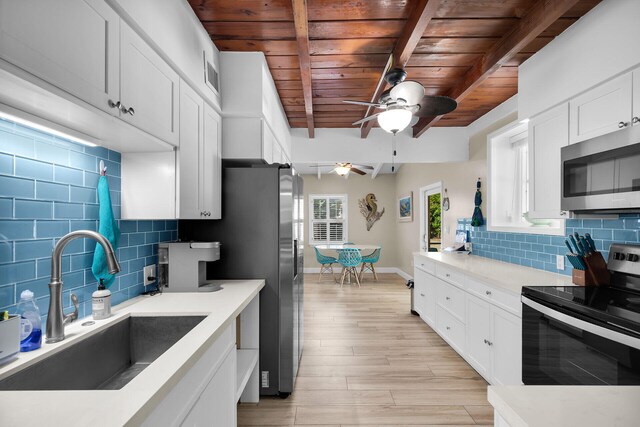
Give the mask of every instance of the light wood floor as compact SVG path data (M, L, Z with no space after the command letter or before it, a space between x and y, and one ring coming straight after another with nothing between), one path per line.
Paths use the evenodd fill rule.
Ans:
M424 426L447 425L465 426L476 425L492 425L493 411L486 399L487 383L430 328L416 316L410 314L410 294L401 278L394 274L380 274L378 283L366 276L361 289L356 285L341 287L329 281L317 284L317 274L305 275L305 346L294 392L288 399L262 398L259 404L240 404L238 410L238 425L315 425L348 426L357 425L380 426L419 425Z

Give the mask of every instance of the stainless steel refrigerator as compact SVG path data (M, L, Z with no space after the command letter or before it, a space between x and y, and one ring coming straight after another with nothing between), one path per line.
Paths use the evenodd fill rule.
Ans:
M260 295L260 352L261 394L288 396L293 390L304 343L303 314L304 283L303 278L303 180L287 165L236 165L226 163L223 168L222 191L222 220L179 221L179 239L184 240L221 241L221 259L207 266L207 279L266 279L266 285Z

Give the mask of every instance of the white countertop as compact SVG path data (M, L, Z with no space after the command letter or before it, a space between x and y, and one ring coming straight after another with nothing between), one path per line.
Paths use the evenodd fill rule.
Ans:
M468 254L445 253L439 252L415 252L415 254L460 270L466 274L488 284L494 285L510 292L520 295L523 287L527 285L546 286L569 286L573 285L571 277L542 270Z
M568 427L572 426L589 427L623 427L640 425L640 386L489 386L488 391L488 400L511 427Z
M55 344L43 344L42 348L28 353L21 353L18 359L0 368L0 379L5 377L67 347L77 341L105 328L116 321L131 315L146 316L207 315L207 317L182 338L178 345L174 345L120 390L98 391L0 391L0 421L3 425L16 426L49 426L53 425L76 426L130 426L139 425L194 364L225 329L258 294L265 284L263 280L231 280L218 282L224 287L221 291L210 293L165 293L152 296L140 296L115 307L113 316L109 319L98 321L92 326L82 327L81 323L89 318L75 322L66 328L66 340Z

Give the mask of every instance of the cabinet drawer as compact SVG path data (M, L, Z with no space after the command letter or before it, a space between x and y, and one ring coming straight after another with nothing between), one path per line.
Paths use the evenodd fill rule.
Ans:
M435 264L433 261L429 260L424 257L419 255L415 255L414 258L414 267L422 270L430 274L435 275Z
M464 274L454 269L439 263L436 267L436 275L440 278L459 287L463 288L465 283L465 278Z
M447 310L464 323L465 315L465 298L464 291L441 280L438 280L437 287L437 298L438 304Z
M440 306L437 306L436 323L436 328L442 337L446 339L449 343L458 353L463 354L464 352L465 336L465 326L445 309Z
M500 290L469 278L467 281L467 288L468 292L490 302L495 305L519 316L521 316L521 302L519 296Z

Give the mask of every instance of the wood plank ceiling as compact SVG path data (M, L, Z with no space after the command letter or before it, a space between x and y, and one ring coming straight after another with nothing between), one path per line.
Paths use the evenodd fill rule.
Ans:
M416 9L424 9L425 0L306 0L307 27L301 20L304 16L304 0L188 0L192 7L220 51L261 51L265 54L291 127L308 128L311 137L315 128L349 128L353 122L365 116L368 107L344 104L343 99L370 101L375 92L390 55L408 26L415 25L416 19L409 19ZM418 81L426 87L427 94L446 95L463 87L485 55L494 52L505 35L519 28L534 27L527 22L541 3L548 3L552 11L554 0L439 0L435 15L429 21L405 67L409 79ZM602 0L579 0L524 47L519 47L509 60L483 77L483 81L466 92L456 111L435 120L422 120L414 129L414 134L419 135L430 126L466 126L517 92L518 65L543 47ZM305 104L305 92L309 79L309 58L312 105Z

